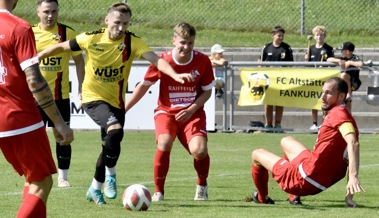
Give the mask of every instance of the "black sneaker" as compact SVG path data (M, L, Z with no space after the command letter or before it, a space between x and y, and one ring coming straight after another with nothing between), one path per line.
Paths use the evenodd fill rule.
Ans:
M287 199L291 205L302 205L302 203L300 197L301 196L294 195L294 196L293 200Z
M252 195L252 200L256 203L258 203L260 204L263 203L258 200L258 191L254 191ZM270 204L275 204L275 203L271 198L267 197L266 202L262 204Z
M218 90L216 90L216 98L220 99L221 98L222 98L224 93L222 89Z

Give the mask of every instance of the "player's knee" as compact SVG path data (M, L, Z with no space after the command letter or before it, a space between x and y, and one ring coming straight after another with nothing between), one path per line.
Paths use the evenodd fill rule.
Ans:
M259 149L257 149L253 150L252 155L252 160L254 161L258 159L259 159L259 158L261 155L265 150L261 148Z
M285 146L290 143L291 143L291 142L293 139L293 137L289 136L285 136L287 137L283 137L280 142L281 147Z
M207 145L207 141L202 138L197 138L197 140L191 140L191 141L188 146L189 150L189 151L194 158L199 160L203 159L207 156L208 152Z
M123 129L119 128L120 129L113 129L109 131L108 131L107 135L105 139L106 145L106 147L109 142L109 145L115 145L120 144L123 138L124 134L124 133Z
M199 150L195 150L191 152L191 153L195 159L201 160L207 157L208 154L207 149L197 149Z

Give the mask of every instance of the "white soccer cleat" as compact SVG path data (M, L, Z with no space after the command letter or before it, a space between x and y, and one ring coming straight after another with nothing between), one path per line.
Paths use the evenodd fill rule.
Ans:
M152 202L157 202L165 200L164 199L164 195L160 192L155 192L152 197Z
M58 187L63 188L67 188L71 187L68 181L62 178L58 179Z
M208 187L206 184L205 186L197 185L194 200L208 200L208 193L207 189Z

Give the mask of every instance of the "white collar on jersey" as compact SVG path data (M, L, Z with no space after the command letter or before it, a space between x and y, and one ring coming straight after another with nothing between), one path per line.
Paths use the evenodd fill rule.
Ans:
M177 65L186 65L192 61L193 57L193 55L194 51L191 52L191 56L188 62L184 63L179 62L175 57L175 55L174 55L176 52L176 48L174 48L171 53L172 53L171 56L172 54L172 58Z

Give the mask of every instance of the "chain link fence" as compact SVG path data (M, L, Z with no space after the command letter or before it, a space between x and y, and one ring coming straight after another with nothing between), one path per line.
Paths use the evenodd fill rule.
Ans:
M302 34L310 34L313 27L317 25L323 25L327 27L329 32L340 34L360 34L373 35L379 33L379 0L296 0L225 0L123 0L131 6L133 12L132 25L142 25L155 28L164 28L171 27L181 20L191 23L198 29L218 29L228 31L259 31L270 32L273 26L280 25L285 28L287 32ZM60 0L60 21L71 23L78 32L88 31L88 24L102 25L108 7L116 1L113 0ZM20 0L14 13L33 23L38 23L36 12L37 5L36 1Z

